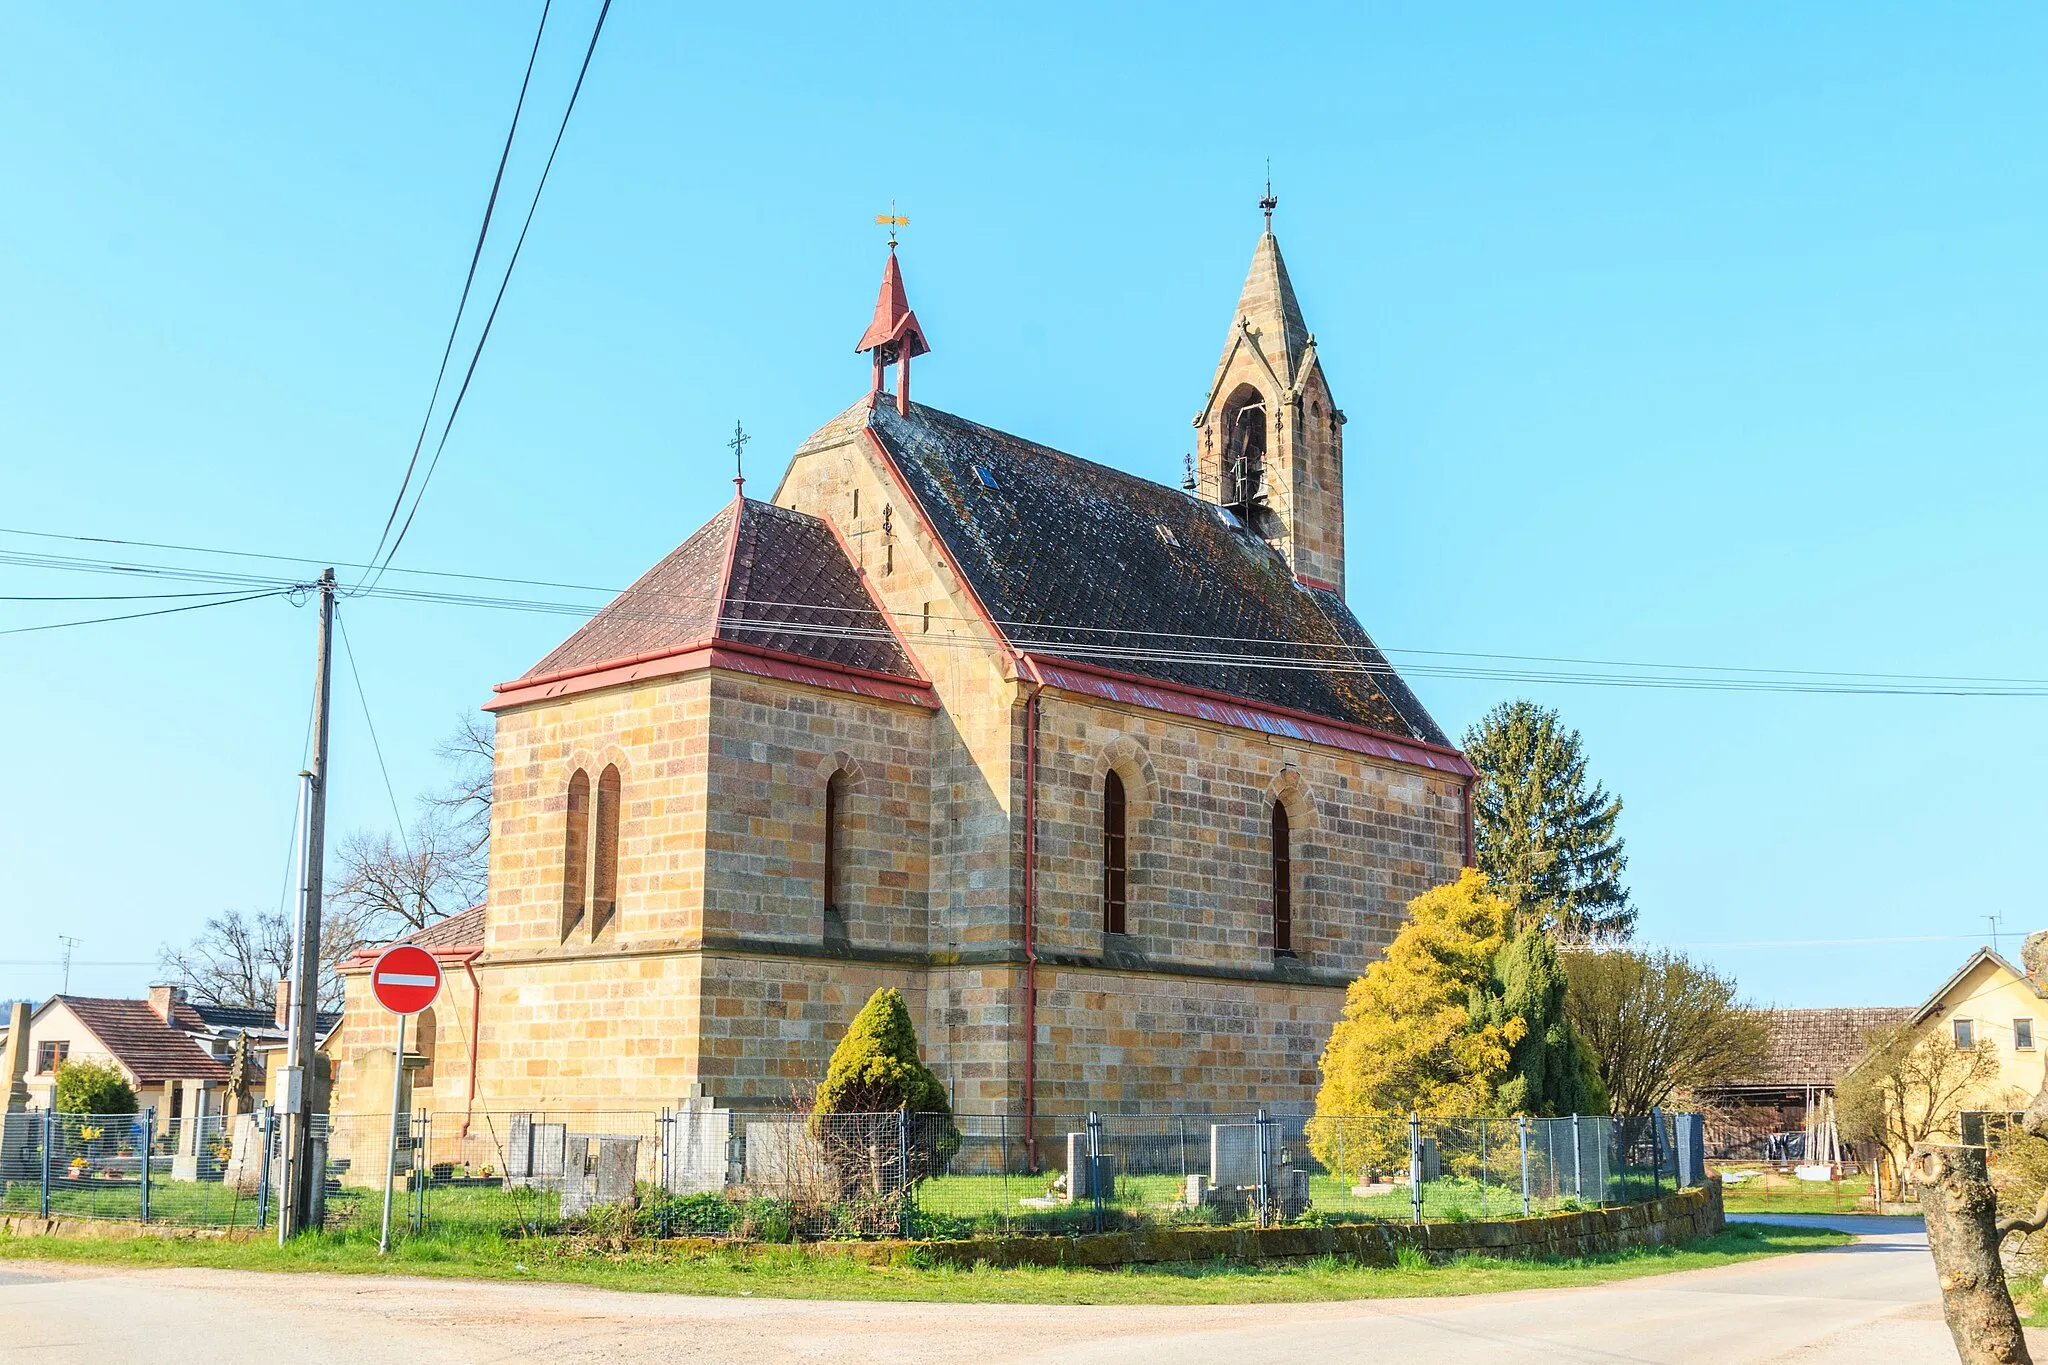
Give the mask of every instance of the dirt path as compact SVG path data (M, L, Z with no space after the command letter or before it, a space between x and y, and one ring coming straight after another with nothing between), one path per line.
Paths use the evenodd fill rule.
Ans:
M1922 1232L1894 1226L1839 1249L1587 1288L1472 1297L1296 1305L1159 1308L814 1302L618 1293L571 1286L196 1270L137 1270L0 1261L0 1360L100 1365L120 1359L195 1359L214 1365L274 1365L285 1352L311 1361L419 1365L629 1365L705 1361L931 1362L941 1352L980 1365L1026 1361L1105 1362L1428 1361L1435 1365L1584 1362L1883 1361L1888 1365L1953 1361Z

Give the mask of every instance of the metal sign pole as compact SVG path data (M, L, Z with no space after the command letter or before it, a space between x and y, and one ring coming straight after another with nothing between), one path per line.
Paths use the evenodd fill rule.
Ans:
M394 1055L394 1071L390 1130L387 1148L387 1168L383 1196L382 1219L379 1248L381 1254L388 1252L392 1204L392 1187L396 1174L396 1161L402 1087L406 1014L397 1014L398 1035Z

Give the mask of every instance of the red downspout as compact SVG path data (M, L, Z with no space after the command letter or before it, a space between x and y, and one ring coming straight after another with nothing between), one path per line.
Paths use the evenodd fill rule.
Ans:
M481 1000L481 986L471 959L465 959L463 964L473 986L472 1031L469 1061L468 1087L464 1121L461 1132L462 1136L468 1137L470 1130L477 1087L478 1054L481 1026L480 1014Z
M1023 1101L1027 1160L1031 1170L1038 1170L1035 1152L1035 1015L1037 953L1035 947L1035 771L1041 682L1033 684L1027 697L1025 727L1026 749L1024 815L1023 945L1025 964Z

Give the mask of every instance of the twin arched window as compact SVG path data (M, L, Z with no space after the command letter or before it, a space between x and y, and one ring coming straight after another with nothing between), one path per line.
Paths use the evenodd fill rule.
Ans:
M616 764L604 767L593 791L588 772L580 768L573 773L568 787L564 839L564 874L560 932L564 942L587 918L590 938L594 940L615 917L617 897L621 778Z
M1104 775L1102 791L1102 925L1104 934L1125 934L1128 930L1128 863L1127 796L1123 779L1112 769ZM1276 799L1270 809L1270 896L1272 947L1277 954L1292 955L1292 860L1290 819L1284 804Z

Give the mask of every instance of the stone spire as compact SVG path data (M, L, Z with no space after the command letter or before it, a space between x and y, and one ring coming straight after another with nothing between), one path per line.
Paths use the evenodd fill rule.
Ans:
M1343 413L1336 409L1270 222L1271 191L1261 203L1269 222L1258 240L1204 407L1193 422L1200 432L1198 495L1226 508L1285 555L1299 580L1342 596L1344 586L1342 440Z

